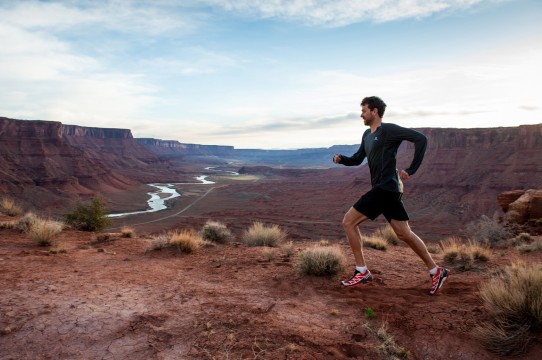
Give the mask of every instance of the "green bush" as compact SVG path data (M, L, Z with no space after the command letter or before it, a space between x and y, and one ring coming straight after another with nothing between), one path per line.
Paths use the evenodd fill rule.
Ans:
M111 220L107 217L106 207L100 198L94 197L90 202L85 204L78 202L74 211L65 215L65 219L66 223L79 230L86 231L98 231L102 230L111 224Z

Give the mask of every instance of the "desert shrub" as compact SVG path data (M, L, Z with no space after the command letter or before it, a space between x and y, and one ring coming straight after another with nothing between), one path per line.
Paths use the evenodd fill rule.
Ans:
M492 255L491 250L487 247L482 245L475 241L471 240L469 240L467 251L472 255L473 259L477 261L486 262L490 260Z
M472 238L480 242L485 243L490 246L496 246L500 243L508 239L511 235L510 231L500 224L495 220L488 217L484 215L478 220L471 223L467 225L467 232L470 236Z
M329 246L329 240L325 239L321 239L320 241L319 239L318 245L321 246Z
M345 259L343 254L339 247L332 246L318 246L314 247L308 248L300 252L297 263L297 268L300 273L305 275L328 276L333 276L343 271Z
M129 227L124 227L122 228L121 229L121 236L124 238L131 238L135 237L135 231L133 228Z
M388 242L388 244L394 245L398 245L399 241L399 240L391 225L390 226L389 224L384 227L378 229L373 233L378 237L380 237L384 239Z
M276 254L275 250L271 248L267 247L266 247L262 249L262 254L266 260L270 262L271 261L275 258Z
M386 239L380 236L372 235L373 236L363 238L363 246L366 247L373 248L377 250L381 250L383 251L387 250L388 243Z
M170 234L161 234L153 236L150 240L150 243L147 249L147 251L152 250L160 250L166 248L170 246L169 242L170 238Z
M289 257L293 255L294 253L294 246L292 241L289 241L289 242L281 246L281 249L284 255L284 256Z
M63 228L63 223L51 220L43 219L38 218L32 223L27 232L28 236L35 242L40 246L48 246L52 245L54 237L60 233Z
M286 232L277 225L273 225L267 226L260 222L255 222L247 229L243 235L243 239L244 243L248 246L264 246L275 247L279 246L282 241L286 238Z
M106 206L99 197L95 197L88 203L82 203L78 202L74 211L65 215L65 219L66 223L79 230L86 231L100 231L112 223L107 215Z
M182 230L180 231L176 231L169 233L169 245L175 247L181 251L187 253L191 253L199 249L206 244L200 235L196 232L192 230Z
M463 244L462 240L457 237L451 237L442 241L441 242L442 252L444 261L449 264L453 265L464 271L470 270L475 266L476 262L488 262L491 258L491 251L488 247L481 244L474 240L469 240L467 245Z
M530 338L529 333L539 328L542 323L542 264L515 263L505 269L502 274L483 284L480 289L480 294L485 307L492 320L484 323L475 328L473 334L479 340L490 350L501 355L516 355L525 352Z
M30 212L28 212L19 220L17 224L17 228L23 232L27 232L32 226L32 225L35 221L39 219L34 213Z
M4 222L0 222L0 229L16 229L17 227L18 222L16 221L2 221Z
M387 323L384 321L378 329L374 328L370 323L365 323L363 326L375 337L376 341L376 345L375 350L385 359L406 359L409 357L409 353L406 349L402 347L396 342L394 337L389 332Z
M438 254L440 251L440 249L438 245L434 243L427 243L426 246L429 253L434 254Z
M2 200L0 200L0 212L1 212L11 217L18 216L23 214L23 208L16 204L14 200L10 198L2 198Z
M538 251L542 250L542 241L540 240L539 240L532 242L532 243L520 245L516 247L519 252L522 253L526 253Z
M233 236L230 230L223 224L219 222L215 221L207 221L203 227L201 233L203 239L213 242L218 243L225 243L229 242L233 240Z
M513 246L517 246L525 244L528 244L534 241L530 234L526 233L521 233L509 240L509 245Z

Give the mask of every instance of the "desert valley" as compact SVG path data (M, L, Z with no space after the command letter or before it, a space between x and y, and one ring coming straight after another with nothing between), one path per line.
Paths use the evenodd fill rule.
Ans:
M430 140L422 168L405 183L405 204L411 217L410 226L434 251L435 260L451 269L451 276L437 296L428 296L429 278L423 264L405 244L388 245L385 251L367 247L366 254L376 280L366 286L342 289L338 281L350 273L354 262L341 223L344 214L358 197L371 187L367 166L347 167L332 164L333 153L353 154L360 144L337 145L329 148L286 150L235 149L229 146L186 144L177 141L133 137L129 129L92 128L45 121L0 118L0 198L13 199L21 208L45 218L60 220L78 204L99 195L110 214L141 212L112 218L112 222L98 234L66 227L49 247L38 247L16 225L25 215L0 214L0 347L0 359L490 359L503 358L472 335L473 329L492 318L481 298L480 287L520 260L529 264L542 264L542 250L520 252L515 245L488 247L488 259L470 264L447 262L442 243L454 237L467 244L477 226L482 227L484 219L506 227L509 243L521 234L528 234L530 243L542 242L542 124L479 129L419 128ZM232 232L232 240L186 253L169 248L153 251L152 242L171 231L201 230L209 220L221 223ZM300 274L297 266L301 252L315 246L339 248L345 257L345 270L332 276L309 276ZM281 246L251 247L242 242L245 232L255 222L279 226L287 235ZM534 324L515 359L539 359L542 355L542 328ZM158 189L148 184L167 184L180 195L165 201L165 209L148 213L150 194ZM413 145L404 143L398 153L399 168L409 166L413 153ZM386 226L384 218L363 224L361 231L366 236ZM121 229L132 228L133 236L123 238Z

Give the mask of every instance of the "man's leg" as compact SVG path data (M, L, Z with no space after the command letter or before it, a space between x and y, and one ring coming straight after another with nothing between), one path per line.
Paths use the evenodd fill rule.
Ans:
M392 219L390 223L394 231L398 237L400 239L407 243L419 257L423 260L430 272L432 284L429 294L434 295L442 286L449 275L449 271L445 268L437 266L428 251L425 244L416 234L411 231L407 221L400 221Z
M429 270L433 269L437 266L428 251L424 242L413 232L411 230L409 226L408 221L400 221L392 219L390 223L392 227L398 238L408 244L413 251L423 260Z
M355 258L355 263L357 267L366 266L362 248L362 240L358 225L367 220L369 218L352 207L351 207L345 215L343 219L343 227L346 233L346 235Z

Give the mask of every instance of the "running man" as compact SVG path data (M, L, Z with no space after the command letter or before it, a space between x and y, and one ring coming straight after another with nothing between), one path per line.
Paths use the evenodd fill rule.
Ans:
M410 229L408 222L409 218L402 200L403 191L402 180L407 180L417 171L423 159L427 145L427 138L422 133L390 123L382 123L382 118L386 109L386 105L380 98L374 96L364 98L361 103L361 117L369 128L364 132L359 150L350 157L339 154L334 155L333 162L347 166L360 165L366 157L370 171L372 188L357 201L346 213L343 220L343 226L355 259L355 272L348 280L341 281L342 286L352 286L369 282L373 277L366 264L362 248L362 238L358 226L368 219L374 220L382 213L392 227L398 238L408 244L412 249L423 261L429 270L432 283L430 291L431 296L436 293L448 277L448 270L436 264L427 250L425 243ZM408 168L400 171L396 170L396 156L398 148L403 140L413 142L415 146L414 158Z

